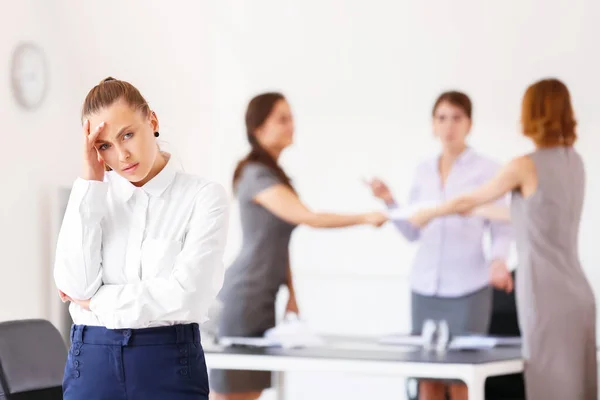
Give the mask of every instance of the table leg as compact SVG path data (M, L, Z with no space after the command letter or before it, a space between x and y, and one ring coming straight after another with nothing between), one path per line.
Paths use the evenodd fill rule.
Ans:
M276 376L276 400L285 400L285 372L281 371L277 371L279 372L274 372Z
M485 383L486 377L478 373L472 373L469 378L465 380L465 382L468 388L468 400L485 400Z

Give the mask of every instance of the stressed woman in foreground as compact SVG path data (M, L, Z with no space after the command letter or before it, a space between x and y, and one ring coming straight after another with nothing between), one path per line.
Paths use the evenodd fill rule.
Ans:
M63 384L64 400L96 399L127 400L207 400L209 392L207 370L200 340L199 323L206 321L209 306L222 286L224 272L223 259L228 223L228 203L224 188L218 184L176 170L168 154L160 151L157 142L159 124L157 117L137 89L127 82L107 78L88 93L83 106L83 168L72 189L57 243L54 278L62 300L70 302L70 313L74 322L70 335L71 341Z

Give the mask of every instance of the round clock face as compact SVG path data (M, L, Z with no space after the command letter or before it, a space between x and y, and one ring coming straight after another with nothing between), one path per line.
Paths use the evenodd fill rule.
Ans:
M47 82L47 69L46 60L43 52L37 45L30 43L23 43L16 48L13 54L11 69L11 80L13 92L18 103L26 109L35 109L41 104L46 94Z

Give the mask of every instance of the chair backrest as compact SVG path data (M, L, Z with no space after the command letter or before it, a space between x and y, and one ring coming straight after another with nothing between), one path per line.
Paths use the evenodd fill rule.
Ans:
M502 290L494 289L493 294L493 301L492 312L489 330L489 335L520 336L520 331L518 323L515 294L514 290L508 293ZM511 273L515 281L515 270Z
M49 321L37 319L27 320L11 321L0 323L0 400L4 399L11 400L17 398L23 398L24 393L41 391L61 387L67 355L67 350L64 342L59 332Z
M520 336L520 331L518 323L518 319L516 301L514 290L510 293L500 290L494 289L493 298L492 314L490 323L489 334L496 336ZM521 400L525 399L525 391L523 374L519 373L503 376L494 377L486 379L485 391L486 393L485 398L489 400L499 400L510 399ZM515 271L512 272L513 282L515 279Z

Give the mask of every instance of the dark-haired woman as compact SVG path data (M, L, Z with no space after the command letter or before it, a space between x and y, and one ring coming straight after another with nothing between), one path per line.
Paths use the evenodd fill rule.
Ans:
M437 219L425 229L420 229L407 220L394 220L395 227L410 241L419 241L419 248L413 263L411 282L412 297L411 301L412 327L413 334L419 334L426 319L446 320L452 334L487 333L491 316L492 290L489 284L506 291L512 290L512 279L506 264L511 242L510 224L496 219L495 214L500 214L507 206L496 205L477 210L473 215L455 215ZM441 202L448 198L470 191L495 176L500 166L468 146L467 139L472 123L472 103L466 94L456 91L441 93L433 107L433 131L441 144L441 152L423 161L416 170L409 196L411 205ZM419 400L443 400L448 389L452 400L464 400L467 396L467 387L461 384L451 384L448 388L443 381L421 381ZM374 180L371 185L374 195L383 200L392 209L398 207L390 191L382 181ZM487 258L484 250L483 239L488 231L491 235L491 254Z
M291 234L295 227L301 224L322 228L337 228L365 224L380 227L387 219L385 214L377 212L349 215L345 215L314 212L301 202L288 177L278 163L279 155L293 143L294 125L290 107L284 96L278 93L267 93L256 96L249 102L245 119L248 139L252 150L238 165L234 173L233 186L240 205L240 213L243 238L239 255L227 271L223 288L219 297L223 303L219 326L219 336L262 336L266 330L275 325L275 302L277 293L281 285L287 285L290 295L286 309L289 313L298 311L290 266L288 248ZM263 390L271 386L271 371L260 371L211 370L210 383L215 399L224 400L240 400L257 399Z

